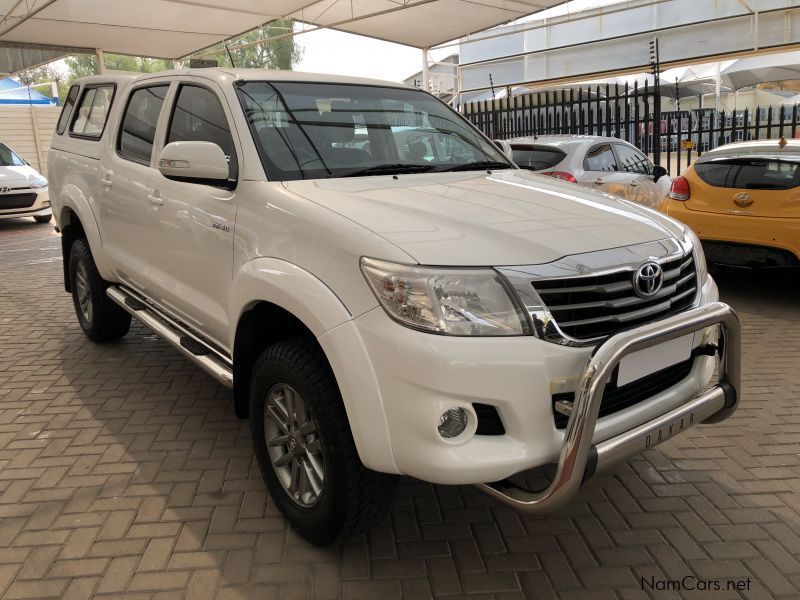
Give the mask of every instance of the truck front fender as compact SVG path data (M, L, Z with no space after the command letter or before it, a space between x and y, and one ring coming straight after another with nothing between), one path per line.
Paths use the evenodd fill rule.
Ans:
M339 387L357 450L364 465L374 470L390 473L398 473L393 456L382 398L369 355L352 321L353 317L333 291L314 275L286 261L274 258L257 258L246 263L234 276L230 304L232 329L230 333L230 347L235 348L238 324L243 315L260 302L266 302L279 307L300 321L315 337L326 357Z

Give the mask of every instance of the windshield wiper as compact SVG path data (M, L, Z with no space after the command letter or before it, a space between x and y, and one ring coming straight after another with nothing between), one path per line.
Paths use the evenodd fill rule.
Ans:
M499 169L512 169L513 167L511 164L497 161L478 161L464 164L460 164L452 167L446 167L438 169L438 171L443 172L478 170Z
M334 172L332 177L354 177L374 175L382 175L427 172L437 168L433 165L406 164L400 163L388 163L341 172Z

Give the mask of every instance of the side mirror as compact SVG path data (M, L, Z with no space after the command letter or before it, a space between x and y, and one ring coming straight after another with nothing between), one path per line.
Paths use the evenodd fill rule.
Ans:
M668 174L667 170L663 166L655 165L653 169L653 179L655 183L662 177Z
M222 149L216 143L201 141L180 141L167 144L160 153L158 164L158 170L167 178L198 181L205 181L217 182L227 180L229 176L229 163Z

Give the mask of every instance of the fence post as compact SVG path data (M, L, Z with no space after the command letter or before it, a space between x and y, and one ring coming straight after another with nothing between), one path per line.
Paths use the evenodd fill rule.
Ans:
M761 116L760 106L757 106L755 116L755 120L754 139L756 140L760 139L760 114Z
M772 137L772 122L773 118L772 107L771 104L768 108L767 117L767 139L771 139Z

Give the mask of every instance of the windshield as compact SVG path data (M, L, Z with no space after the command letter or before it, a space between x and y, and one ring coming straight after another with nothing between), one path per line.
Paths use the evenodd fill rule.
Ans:
M4 144L0 143L0 166L24 166L25 164L23 160L14 152L10 148Z
M428 94L409 89L361 85L251 81L238 84L237 91L263 164L270 180L287 180L374 175L392 173L499 168L514 168L497 148L454 111Z

